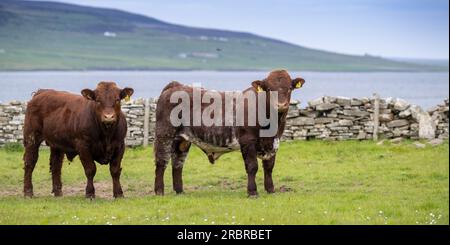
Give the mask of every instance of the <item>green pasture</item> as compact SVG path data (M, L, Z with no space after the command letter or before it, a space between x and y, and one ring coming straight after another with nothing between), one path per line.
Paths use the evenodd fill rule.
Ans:
M97 198L92 201L84 198L85 179L83 169L77 157L70 165L65 159L62 176L64 197L55 199L51 194L51 176L49 172L49 149L42 149L33 177L35 197L29 200L22 197L23 165L22 158L23 150L19 147L0 148L0 224L213 224L423 224L449 224L449 148L448 141L441 145L418 148L409 141L398 144L387 143L380 145L370 141L350 141L340 142L318 141L295 141L282 143L274 170L275 194L266 194L263 187L263 177L261 165L257 177L259 199L248 199L246 193L246 175L242 158L239 152L224 155L212 166L199 148L192 148L184 169L185 194L177 195L171 189L171 168L167 169L165 177L166 195L162 197L153 195L154 167L152 148L127 149L123 162L122 181L125 198L116 200L112 199L112 184L108 166L98 165L95 183Z

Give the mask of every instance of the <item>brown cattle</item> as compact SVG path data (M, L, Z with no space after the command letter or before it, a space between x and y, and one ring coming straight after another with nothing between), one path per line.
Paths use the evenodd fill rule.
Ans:
M37 91L27 106L24 125L24 145L25 149L24 158L24 196L33 197L32 173L38 158L38 151L43 140L50 148L50 170L52 175L53 189L54 196L62 196L61 169L65 154L70 162L78 155L84 168L87 179L86 198L95 198L93 179L96 173L95 161L101 164L109 164L113 183L113 197L124 197L120 183L121 163L125 148L124 139L126 135L127 127L125 116L121 111L121 100L127 98L133 94L133 89L129 88L119 89L114 82L100 82L95 90L85 89L80 92L84 96L48 89L42 89Z
M193 118L190 118L190 123L185 123L174 127L170 120L171 111L176 107L177 103L171 103L170 98L174 93L182 91L188 94L190 101L190 111L194 118L193 99L194 88L175 82L168 84L163 90L158 100L156 112L156 123L154 149L156 166L155 175L155 194L164 195L164 171L170 159L172 163L173 188L176 193L183 193L182 171L184 162L192 142L206 153L210 162L214 163L222 154L237 150L241 151L245 163L245 167L248 177L248 184L247 191L249 196L257 196L257 190L255 179L258 168L257 158L262 159L264 171L264 182L265 190L269 193L274 193L274 188L272 177L272 172L275 162L275 158L279 140L283 133L292 90L302 86L305 81L301 78L292 79L286 70L278 70L270 73L266 79L252 82L252 87L245 90L243 94L250 93L265 92L269 99L269 92L278 91L278 100L275 104L267 100L267 105L275 107L275 111L278 115L278 128L275 128L276 134L272 137L260 137L261 124L249 125L246 121L244 125L233 126L221 125L204 126L203 124L199 126L192 123ZM201 109L202 113L210 104L202 102ZM243 107L247 116L249 109L249 102ZM220 93L222 103L224 100L224 92ZM205 94L207 90L201 89L201 95Z

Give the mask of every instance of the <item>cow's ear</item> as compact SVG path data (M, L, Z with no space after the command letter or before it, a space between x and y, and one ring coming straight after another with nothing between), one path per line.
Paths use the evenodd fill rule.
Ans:
M257 80L252 82L252 86L254 87L257 92L262 92L266 89L264 89L264 85L263 81Z
M120 93L120 99L124 99L128 101L131 96L134 92L135 91L131 88L125 87L127 88L122 89Z
M302 78L294 78L296 79L292 80L292 88L294 89L301 88L305 82L306 81Z
M82 96L89 100L95 100L95 92L89 89L83 89L81 92Z

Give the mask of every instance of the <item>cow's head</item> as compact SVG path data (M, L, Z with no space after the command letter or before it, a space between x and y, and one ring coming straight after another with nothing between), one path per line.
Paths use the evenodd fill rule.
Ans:
M95 90L85 89L82 90L81 93L86 99L91 100L95 102L95 112L98 120L108 127L114 124L118 119L118 115L120 115L121 107L121 99L127 99L133 94L134 90L132 88L128 88L121 89L117 87L116 83L112 82L100 82Z
M286 70L277 70L271 72L267 78L263 80L259 80L252 82L252 86L256 89L257 92L267 92L267 98L269 98L269 92L278 92L278 100L277 107L279 113L283 113L288 111L290 102L291 92L295 89L302 87L305 82L304 78L296 78L292 80L290 76Z

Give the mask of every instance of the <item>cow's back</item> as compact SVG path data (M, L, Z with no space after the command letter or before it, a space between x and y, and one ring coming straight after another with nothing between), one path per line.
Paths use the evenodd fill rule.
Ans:
M28 102L27 107L27 112L33 113L33 114L37 113L41 116L44 117L49 115L61 108L70 106L74 110L78 110L82 108L87 102L82 96L73 94L67 92L59 91L48 89L39 90L34 94L32 99Z
M40 135L48 144L71 151L74 147L73 140L80 128L86 128L87 124L89 121L87 110L89 102L81 96L76 95L66 92L51 90L48 89L44 90L40 90L34 94L33 98L28 103L25 117L24 134L25 137L32 132Z

